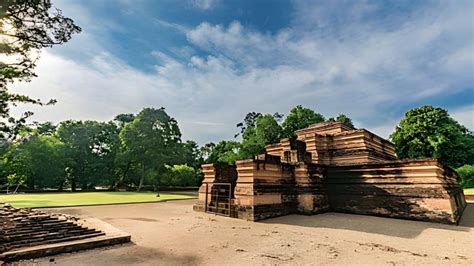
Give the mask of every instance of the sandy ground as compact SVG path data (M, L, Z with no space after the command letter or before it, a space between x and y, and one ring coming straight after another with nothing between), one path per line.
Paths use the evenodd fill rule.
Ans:
M50 210L85 217L90 216L99 218L131 234L133 243L125 245L61 255L16 263L22 265L38 264L43 265L126 265L203 264L223 265L234 264L246 265L251 264L343 264L412 265L427 264L431 265L450 264L474 265L474 203L469 203L460 226L454 226L412 221L365 216L334 213L329 213L312 216L293 215L271 219L261 222L250 222L209 214L192 212L193 199L159 203L65 208Z

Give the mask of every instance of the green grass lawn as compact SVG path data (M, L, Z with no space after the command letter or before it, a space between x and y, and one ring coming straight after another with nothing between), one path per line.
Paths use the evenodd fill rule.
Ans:
M464 189L464 194L467 195L474 195L474 188L468 188Z
M5 202L10 204L15 207L27 207L31 208L40 207L50 207L71 206L92 205L125 203L152 202L157 202L165 200L183 199L190 198L195 198L194 196L173 194L160 193L160 197L156 197L157 194L152 192L85 192L75 193L34 193L26 194L4 195L0 195L0 202Z

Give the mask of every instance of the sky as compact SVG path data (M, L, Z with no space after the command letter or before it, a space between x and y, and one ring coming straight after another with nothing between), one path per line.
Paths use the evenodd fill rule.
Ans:
M352 118L356 127L367 129L387 139L407 111L412 108L428 104L444 108L459 122L474 132L474 1L375 1L195 0L52 0L53 4L84 30L69 42L61 46L43 50L36 69L38 76L31 83L15 83L12 90L45 100L55 98L59 103L46 107L19 106L14 113L32 109L35 113L31 120L57 122L69 119L109 121L119 113L137 113L144 107L165 108L168 114L178 121L184 140L191 139L201 144L232 138L237 131L236 125L249 111L287 114L293 106L302 105L323 114L327 118L343 113Z

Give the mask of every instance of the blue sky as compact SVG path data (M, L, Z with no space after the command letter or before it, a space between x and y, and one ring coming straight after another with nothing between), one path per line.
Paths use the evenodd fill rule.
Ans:
M57 98L58 104L51 107L33 108L35 112L34 120L94 119L107 121L119 113L135 113L144 107L165 107L168 113L177 118L185 139L193 139L202 144L223 139L231 139L236 131L235 125L250 111L286 114L291 107L301 104L317 111L329 118L343 112L353 118L357 127L363 127L387 138L405 112L416 106L431 104L448 109L451 115L474 131L474 8L472 1L257 1L189 0L176 1L130 0L113 1L69 0L53 0L53 4L83 27L83 32L63 46L44 50L38 64L37 72L39 76L30 83L17 83L13 90L44 99ZM17 113L28 107L19 107Z

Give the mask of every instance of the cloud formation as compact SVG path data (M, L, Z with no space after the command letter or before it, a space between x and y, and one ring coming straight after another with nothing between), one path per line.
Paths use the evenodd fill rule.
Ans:
M177 118L185 138L195 139L200 143L232 138L236 130L235 126L249 111L285 113L298 103L314 109L329 117L344 112L354 119L357 127L365 127L385 137L389 135L406 110L400 110L400 106L411 106L433 97L445 97L467 89L472 90L474 63L474 37L469 8L455 3L444 3L442 8L436 5L417 7L417 12L378 17L382 11L380 5L351 4L344 8L336 7L332 1L325 5L306 2L298 3L291 25L273 34L247 27L237 20L227 25L204 22L191 28L157 19L154 23L181 31L188 41L180 47L172 47L173 54L158 50L149 52L157 61L153 71L147 72L134 68L119 58L108 53L105 45L99 43L87 44L100 47L95 54L82 60L72 59L53 51L45 52L38 65L39 76L32 83L15 85L15 90L46 99L55 97L59 102L55 107L35 108L37 120L92 119L108 120L118 113L137 112L145 106L165 107L169 114ZM472 106L455 106L448 111L473 131Z

